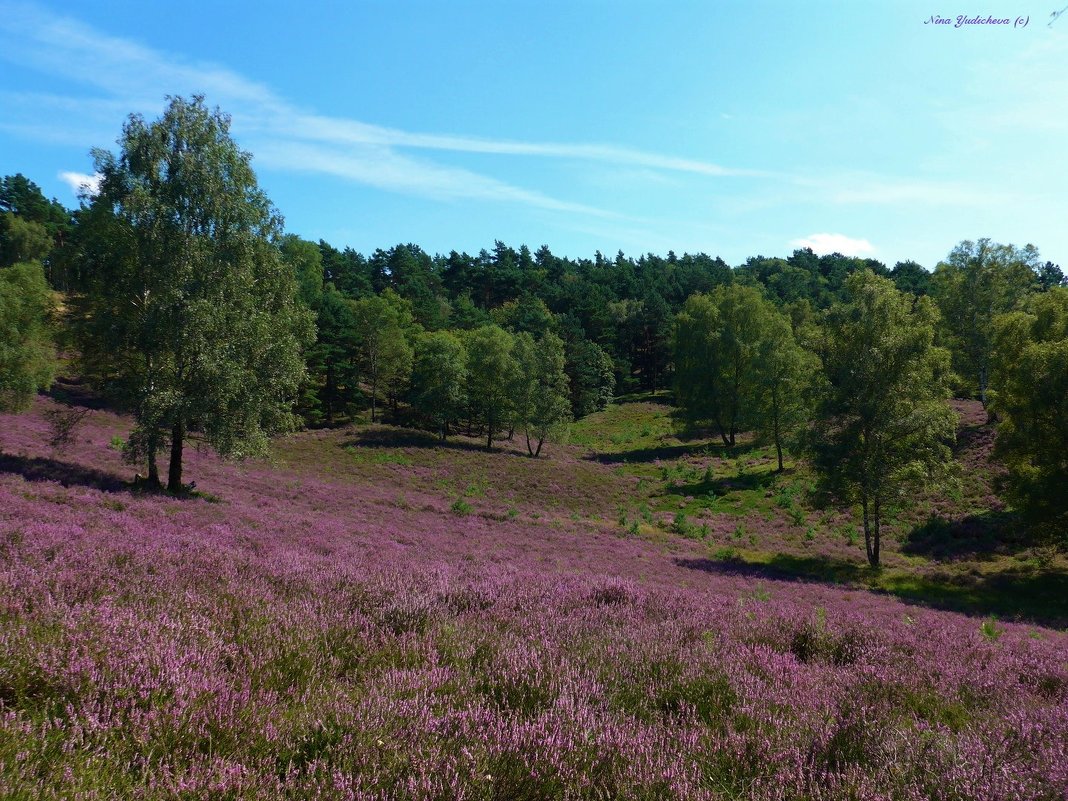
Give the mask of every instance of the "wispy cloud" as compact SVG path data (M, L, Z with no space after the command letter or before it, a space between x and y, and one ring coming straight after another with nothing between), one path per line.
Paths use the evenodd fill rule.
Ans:
M63 171L57 174L59 178L66 183L77 196L90 195L96 195L99 189L102 176L98 174L91 175L77 172Z
M18 96L19 119L8 119L0 127L14 133L48 129L36 117L43 112L86 121L72 127L97 129L100 118L115 119L118 108L150 115L158 111L161 94L203 93L233 114L235 130L256 153L258 162L279 169L324 173L381 189L439 199L466 198L517 203L544 209L598 216L619 216L584 204L562 200L476 172L404 154L405 150L536 157L607 163L714 178L765 175L757 171L604 144L539 143L405 131L308 112L279 97L272 89L215 64L193 63L99 31L74 19L52 16L33 5L0 4L0 58L94 87L106 96L89 98L26 94Z
M866 239L854 238L838 233L815 233L805 237L793 240L788 243L791 248L811 248L816 254L821 255L833 253L839 253L846 256L865 257L874 255L876 251L875 247Z

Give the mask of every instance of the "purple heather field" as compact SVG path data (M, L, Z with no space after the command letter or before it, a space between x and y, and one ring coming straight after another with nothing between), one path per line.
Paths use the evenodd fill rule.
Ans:
M628 536L594 511L624 502L632 483L609 466L581 458L580 448L552 448L549 459L412 446L409 453L346 445L344 431L303 432L282 442L275 462L230 464L205 453L190 453L186 472L204 496L186 500L133 493L125 482L134 472L110 443L129 432L128 420L94 411L66 452L50 451L42 399L28 414L0 419L0 799L826 799L1062 801L1068 797L1068 634L1052 629L941 612L860 590L762 577L710 558L707 546L689 539ZM509 489L458 513L449 490L469 480L449 472L484 464L488 484Z

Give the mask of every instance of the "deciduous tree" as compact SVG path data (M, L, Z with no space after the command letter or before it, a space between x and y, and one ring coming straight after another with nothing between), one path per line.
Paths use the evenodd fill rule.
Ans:
M826 384L817 408L816 422L809 439L814 464L823 486L842 499L861 503L867 556L873 568L880 564L881 526L886 502L936 475L948 461L957 417L948 405L949 353L933 345L937 311L925 297L918 300L897 290L891 281L867 271L851 274L845 283L845 303L831 307L827 317L824 365Z
M270 435L292 429L297 423L291 406L304 376L302 350L314 332L310 313L296 298L296 279L279 254L281 218L257 184L250 157L231 139L229 116L207 108L201 96L190 99L171 98L163 117L151 123L133 114L124 125L117 155L98 149L92 154L102 183L84 224L96 227L88 243L94 270L81 312L80 338L105 383L118 385L138 424L131 441L142 443L154 475L154 455L167 439L170 446L168 489L183 492L183 448L190 433L199 433L222 455L239 457L264 452Z
M447 438L450 422L459 418L462 413L466 399L465 388L467 377L467 354L463 344L453 332L437 331L421 335L417 340L412 375L412 404L416 411L433 422L442 440Z
M51 382L54 370L54 353L48 317L51 309L50 296L41 265L36 262L23 262L10 266L0 267L0 411L19 411L27 407L38 390L47 388Z
M734 284L718 287L709 295L696 294L688 299L677 317L673 343L675 366L676 399L684 417L692 423L714 422L725 446L734 446L739 429L752 422L755 394L756 370L768 320L768 309L757 287Z
M994 334L994 318L1017 307L1037 285L1038 251L1031 245L1021 248L993 243L988 239L981 239L976 242L963 241L952 251L946 261L938 265L931 280L932 293L940 309L942 322L953 357L955 369L965 376L985 407L988 402Z
M1045 524L1059 523L1062 534L1068 513L1068 349L1068 288L1059 286L1032 298L1026 309L996 318L994 372L997 387L992 404L999 417L995 454L1009 467L1008 485L1012 500L1033 518Z
M776 447L778 470L784 470L783 445L809 420L811 412L811 388L817 364L815 356L798 345L794 337L789 320L769 305L765 310L764 330L759 346L753 381L755 412L755 426L761 434L772 441Z
M565 354L563 341L550 331L537 341L526 332L518 334L513 352L518 365L516 388L514 396L518 424L524 431L528 453L536 458L540 455L544 442L562 431L571 418L568 378L564 370Z
M514 337L505 330L495 325L486 325L466 334L465 343L468 355L468 377L467 390L468 402L475 418L485 427L487 451L491 449L494 438L513 416L514 402L513 394L519 367L513 355Z

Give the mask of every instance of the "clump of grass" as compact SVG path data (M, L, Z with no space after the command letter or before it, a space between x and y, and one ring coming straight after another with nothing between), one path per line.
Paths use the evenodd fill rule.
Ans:
M848 524L841 530L846 542L850 546L855 546L858 541L858 532L856 526L853 524Z
M991 615L981 623L979 631L983 637L992 642L996 642L1003 634L1003 629L997 625L997 616Z
M450 511L457 515L464 516L471 514L473 511L473 507L462 497L458 497L450 507Z
M639 508L639 513L643 521L647 524L653 524L654 520L652 512L647 503L642 503Z

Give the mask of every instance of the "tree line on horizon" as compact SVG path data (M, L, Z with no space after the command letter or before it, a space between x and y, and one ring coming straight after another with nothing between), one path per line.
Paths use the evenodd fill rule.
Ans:
M808 457L828 491L862 507L869 561L878 565L881 510L886 502L945 467L956 423L945 400L952 395L977 397L998 423L997 453L1009 469L1009 494L1018 506L1062 526L1068 509L1061 487L1068 476L1068 286L1059 266L1040 260L1037 248L964 240L931 273L912 260L894 264L799 249L787 258L752 257L734 268L707 254L571 259L496 242L492 250L432 256L411 243L366 255L283 233L281 217L257 184L250 157L229 136L229 118L197 98L173 98L160 121L129 117L116 153L92 151L101 187L70 212L20 173L0 180L0 405L20 409L55 375L55 333L83 375L137 421L125 454L161 486L157 455L169 449L168 488L183 492L182 449L191 438L208 442L225 457L263 454L270 436L306 425L345 423L360 409L430 429L442 438L459 431L493 442L523 432L531 456L566 430L567 423L602 408L617 394L671 388L683 422L708 428L731 448L740 432L752 431L775 445L780 470L787 449Z

